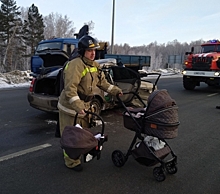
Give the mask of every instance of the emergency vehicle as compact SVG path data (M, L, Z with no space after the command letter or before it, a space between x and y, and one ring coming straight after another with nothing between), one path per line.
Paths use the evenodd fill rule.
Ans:
M194 53L194 47L192 47L190 52L186 52L187 58L185 61L185 68L182 73L183 75L183 87L187 90L194 90L196 86L200 86L200 83L203 82L210 86L220 85L220 41L215 39L214 40L210 40L207 42L201 45L201 52L199 53Z

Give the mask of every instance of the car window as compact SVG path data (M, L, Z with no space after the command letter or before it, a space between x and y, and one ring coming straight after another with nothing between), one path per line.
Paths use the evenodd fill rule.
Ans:
M56 49L60 50L61 48L62 43L60 42L51 42L49 43L43 43L38 45L36 51L36 52L40 52L46 50L52 50Z
M214 52L215 50L215 45L206 45L202 47L202 51L200 52L205 53Z
M67 54L68 53L69 56L73 51L75 49L75 45L74 44L70 44L64 43L63 46L63 52L64 50Z

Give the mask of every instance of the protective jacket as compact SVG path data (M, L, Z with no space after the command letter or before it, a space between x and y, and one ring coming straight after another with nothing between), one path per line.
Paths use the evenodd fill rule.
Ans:
M89 104L90 103L86 102L85 98L93 96L94 91L96 87L98 87L106 92L110 93L111 95L115 95L123 91L119 88L110 84L105 78L104 74L101 70L99 64L84 57L79 57L70 61L66 66L63 72L64 82L64 88L59 98L58 105L59 110L71 115L75 116L76 112L80 112L82 110L88 109Z

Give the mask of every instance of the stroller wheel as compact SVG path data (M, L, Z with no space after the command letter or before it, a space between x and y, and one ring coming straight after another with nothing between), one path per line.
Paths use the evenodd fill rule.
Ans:
M177 171L178 170L176 164L175 166L174 162L170 162L165 165L166 169L169 174L175 174Z
M160 182L164 181L166 178L164 171L161 167L155 167L153 170L153 174L156 180Z
M127 160L125 155L119 150L115 150L114 152L113 150L112 156L112 160L115 166L120 167L122 167L125 163Z

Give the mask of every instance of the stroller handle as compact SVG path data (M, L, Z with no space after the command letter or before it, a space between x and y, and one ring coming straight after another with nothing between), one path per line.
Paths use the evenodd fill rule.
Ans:
M157 77L153 84L152 92L153 91L154 91L160 78L161 74L162 73L151 72L153 73L146 73L145 76L142 77L146 77L150 75L157 75ZM141 81L147 82L149 81L143 80Z
M146 107L146 105L139 95L135 92L131 91L130 92L126 92L122 94L125 95L131 94L137 97L140 102L141 102L144 107ZM116 96L117 99L124 108L127 109L127 108L125 104L120 97L120 93L119 92Z
M90 114L97 117L101 120L102 126L101 133L102 137L104 135L104 131L105 125L104 121L101 116L93 112L88 111L84 110L86 112L84 113ZM74 120L74 125L76 125L76 120L78 116L78 114L77 112Z

